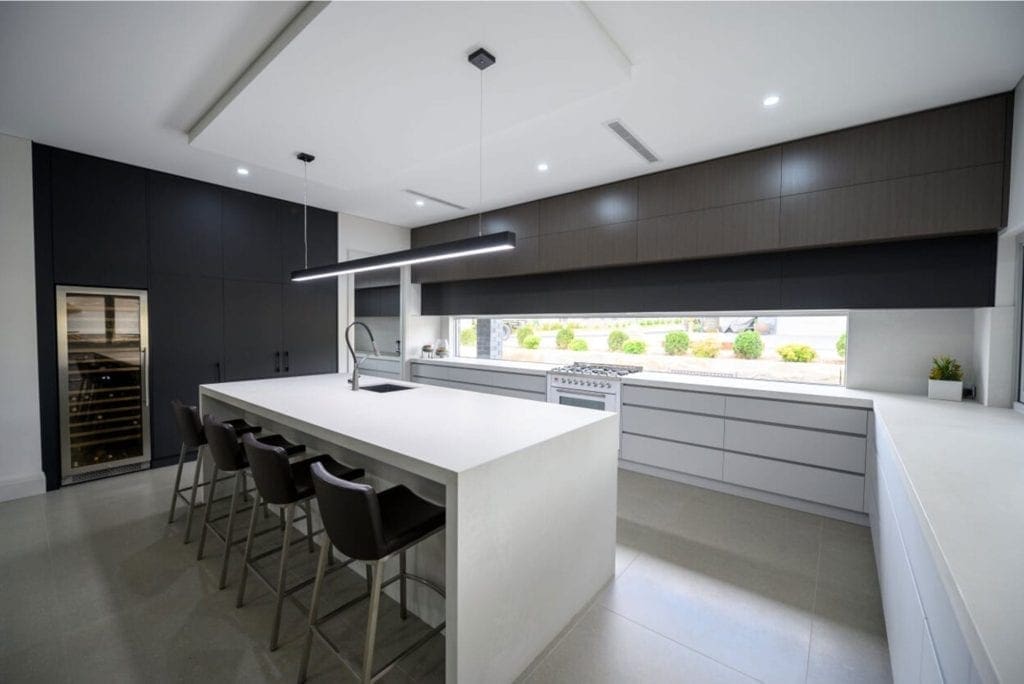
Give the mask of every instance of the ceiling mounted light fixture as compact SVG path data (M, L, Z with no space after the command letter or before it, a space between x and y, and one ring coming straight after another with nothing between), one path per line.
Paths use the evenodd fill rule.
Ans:
M537 164L537 170L541 172L544 172L548 171L549 167L547 163L542 163Z
M478 235L474 237L374 256L349 260L326 266L308 268L308 258L304 269L292 272L291 277L293 283L427 262L444 260L512 249L516 248L516 233L506 231L484 235L482 229L483 185L483 71L496 62L496 58L482 47L468 55L468 61L480 70L479 164L478 171ZM420 193L406 190L412 194L422 197L429 197ZM422 200L417 200L417 206L423 205ZM313 158L307 155L310 162Z
M775 106L779 104L781 100L780 96L776 94L771 94L764 97L762 103L765 108L770 108Z
M238 175L245 176L249 175L249 171L247 168L243 167L237 167L236 171Z

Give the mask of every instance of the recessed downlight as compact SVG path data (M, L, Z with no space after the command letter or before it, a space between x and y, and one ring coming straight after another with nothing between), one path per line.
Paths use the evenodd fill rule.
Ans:
M544 172L548 171L549 167L547 163L543 162L537 164L537 170L540 172Z
M415 202L416 206L421 207L425 205L425 204L424 200L416 200Z
M241 176L245 176L249 175L250 172L249 172L248 168L242 167L238 167L236 170L237 174Z
M766 108L776 107L781 101L781 97L776 94L770 94L765 96L761 104Z

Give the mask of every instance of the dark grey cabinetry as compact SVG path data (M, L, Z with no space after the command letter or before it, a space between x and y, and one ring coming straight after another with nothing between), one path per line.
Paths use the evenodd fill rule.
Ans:
M280 203L270 198L232 190L224 189L222 193L222 229L224 249L224 278L280 282L282 271L282 237Z
M224 280L224 379L230 381L272 377L280 374L283 368L282 329L282 287L281 283Z
M359 318L374 317L395 317L400 315L400 286L373 287L358 289L354 293L355 305L355 316Z
M148 284L147 264L146 189L145 170L60 150L52 150L50 183L52 208L53 262L54 278L57 283L85 286L102 286L144 289Z
M169 408L171 400L194 401L200 384L223 380L222 356L223 350L223 282L220 278L156 272L151 274L149 296L151 390L153 457L157 459L176 454L180 445L180 438Z
M338 350L338 315L337 296L338 284L335 278L304 283L286 283L282 286L284 307L283 312L281 373L297 375L337 372Z
M308 210L307 231L303 231L303 206L291 203L278 203L278 216L280 235L282 270L282 280L288 282L293 271L303 269L306 265L306 253L305 244L308 243L308 267L327 265L338 261L337 250L337 215L333 212L311 207Z
M220 277L222 273L221 201L222 189L210 184L157 172L148 172L146 209L149 238L150 267L155 272L185 274Z

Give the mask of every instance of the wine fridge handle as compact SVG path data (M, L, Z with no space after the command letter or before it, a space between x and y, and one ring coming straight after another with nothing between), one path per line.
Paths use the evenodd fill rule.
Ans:
M141 348L142 366L141 370L143 390L144 405L148 408L150 404L149 387L149 367L147 350L146 346Z

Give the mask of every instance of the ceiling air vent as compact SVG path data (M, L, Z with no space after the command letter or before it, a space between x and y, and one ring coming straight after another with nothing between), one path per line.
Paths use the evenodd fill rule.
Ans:
M465 210L466 207L453 203L437 197L433 196L411 189L404 189L405 192L419 198L433 202L459 210Z
M614 120L605 124L608 128L648 162L653 163L658 161L658 157L635 136L632 132L628 130L620 120Z

